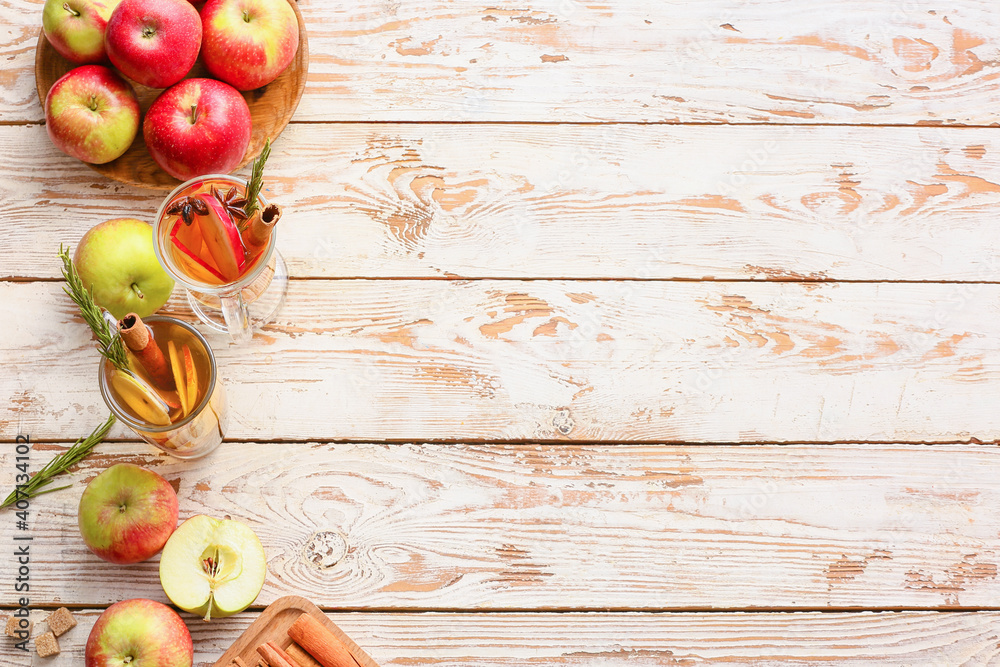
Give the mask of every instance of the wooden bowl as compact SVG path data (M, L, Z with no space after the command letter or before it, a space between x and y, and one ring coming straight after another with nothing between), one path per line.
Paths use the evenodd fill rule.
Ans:
M305 87L309 62L308 43L304 21L295 0L288 0L294 11L299 25L299 46L295 57L287 69L273 81L262 88L242 93L248 104L253 124L251 138L246 154L237 169L241 168L258 156L267 138L274 142L294 114ZM137 137L126 153L113 161L102 165L88 164L92 169L116 181L137 186L162 190L171 190L181 182L161 169L148 153L140 126ZM36 84L39 100L43 104L49 89L62 76L76 66L58 53L40 31L36 50L35 67ZM162 90L149 88L130 81L135 89L143 115ZM186 78L209 77L200 58Z

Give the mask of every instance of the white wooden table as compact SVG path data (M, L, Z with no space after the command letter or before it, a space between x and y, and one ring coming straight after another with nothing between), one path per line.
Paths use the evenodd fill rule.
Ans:
M109 566L87 552L76 530L76 505L85 483L113 462L129 461L152 468L178 484L182 518L197 513L241 518L259 533L270 561L267 584L251 611L210 625L188 616L199 665L211 665L266 604L287 593L309 596L382 665L652 665L705 663L1000 664L1000 353L1000 8L992 1L791 0L427 1L302 2L312 52L309 84L293 122L275 143L266 194L286 207L279 244L294 279L280 319L243 351L212 335L233 412L229 440L207 460L181 464L134 440L122 427L68 478L74 487L31 504L31 603L38 618L64 604L82 617L57 660L33 660L0 642L0 665L79 665L89 626L106 605L138 595L164 601L155 561L127 568ZM50 146L34 88L33 61L41 1L0 0L0 313L1 483L12 485L14 438L31 435L35 470L108 413L97 390L97 355L59 280L57 250L102 220L125 215L151 220L163 194L111 183ZM0 556L0 605L14 605L15 559ZM0 553L11 554L16 520L1 513ZM167 311L191 318L176 294Z

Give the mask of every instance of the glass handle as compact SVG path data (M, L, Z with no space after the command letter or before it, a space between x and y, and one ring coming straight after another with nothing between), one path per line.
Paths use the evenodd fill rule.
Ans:
M234 342L240 344L249 343L252 337L252 330L250 316L248 307L242 296L241 290L233 294L220 297L223 315L230 335Z

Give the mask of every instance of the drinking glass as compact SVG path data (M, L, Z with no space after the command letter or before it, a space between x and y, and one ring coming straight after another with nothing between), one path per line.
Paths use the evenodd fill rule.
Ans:
M201 458L217 448L222 441L228 424L228 407L225 389L218 377L214 354L204 337L191 325L175 318L163 316L151 316L142 320L152 333L153 339L167 358L173 358L176 350L186 347L190 354L185 353L190 365L185 372L194 374L197 391L191 405L183 410L173 409L155 424L136 410L136 402L143 403L141 395L146 391L153 391L151 400L160 400L177 405L188 402L178 400L177 394L160 390L144 380L140 369L126 374L136 379L117 377L123 374L108 359L103 359L99 371L99 384L103 398L116 418L127 425L144 440L173 456L184 459ZM129 402L121 390L123 384L129 390L133 403ZM169 340L174 343L173 350L168 347Z
M168 195L159 208L154 224L154 247L157 258L168 274L186 290L190 306L202 322L212 329L221 332L228 332L234 342L249 343L254 332L273 320L284 302L288 285L288 275L284 261L276 249L276 232L272 229L266 248L249 260L236 279L214 281L207 271L197 272L198 266L177 249L177 242L172 237L178 227L178 216L168 214L166 210L183 197L207 196L213 186L224 193L235 187L240 197L244 194L246 182L227 175L214 174L195 178L181 184ZM197 256L206 253L206 247L203 243L201 248L188 251L188 256ZM263 211L269 204L263 195L258 195L258 205Z

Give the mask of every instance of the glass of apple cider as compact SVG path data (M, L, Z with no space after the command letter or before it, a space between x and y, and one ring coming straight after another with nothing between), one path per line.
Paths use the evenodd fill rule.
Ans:
M273 320L284 302L288 280L285 264L275 248L276 237L272 226L281 212L260 194L257 199L257 214L248 218L244 215L246 182L227 175L206 175L185 182L172 191L160 206L154 225L154 248L160 263L175 281L186 288L190 305L201 321L216 331L227 332L236 343L245 343L251 340L253 332Z
M151 338L147 344L158 348L159 367L143 362L133 351L128 350L128 369L123 371L106 359L102 360L99 375L99 383L103 398L114 415L146 441L179 458L190 459L202 457L217 448L222 441L228 424L228 407L225 389L218 377L215 358L205 338L190 324L170 317L150 316L139 322L147 328Z

